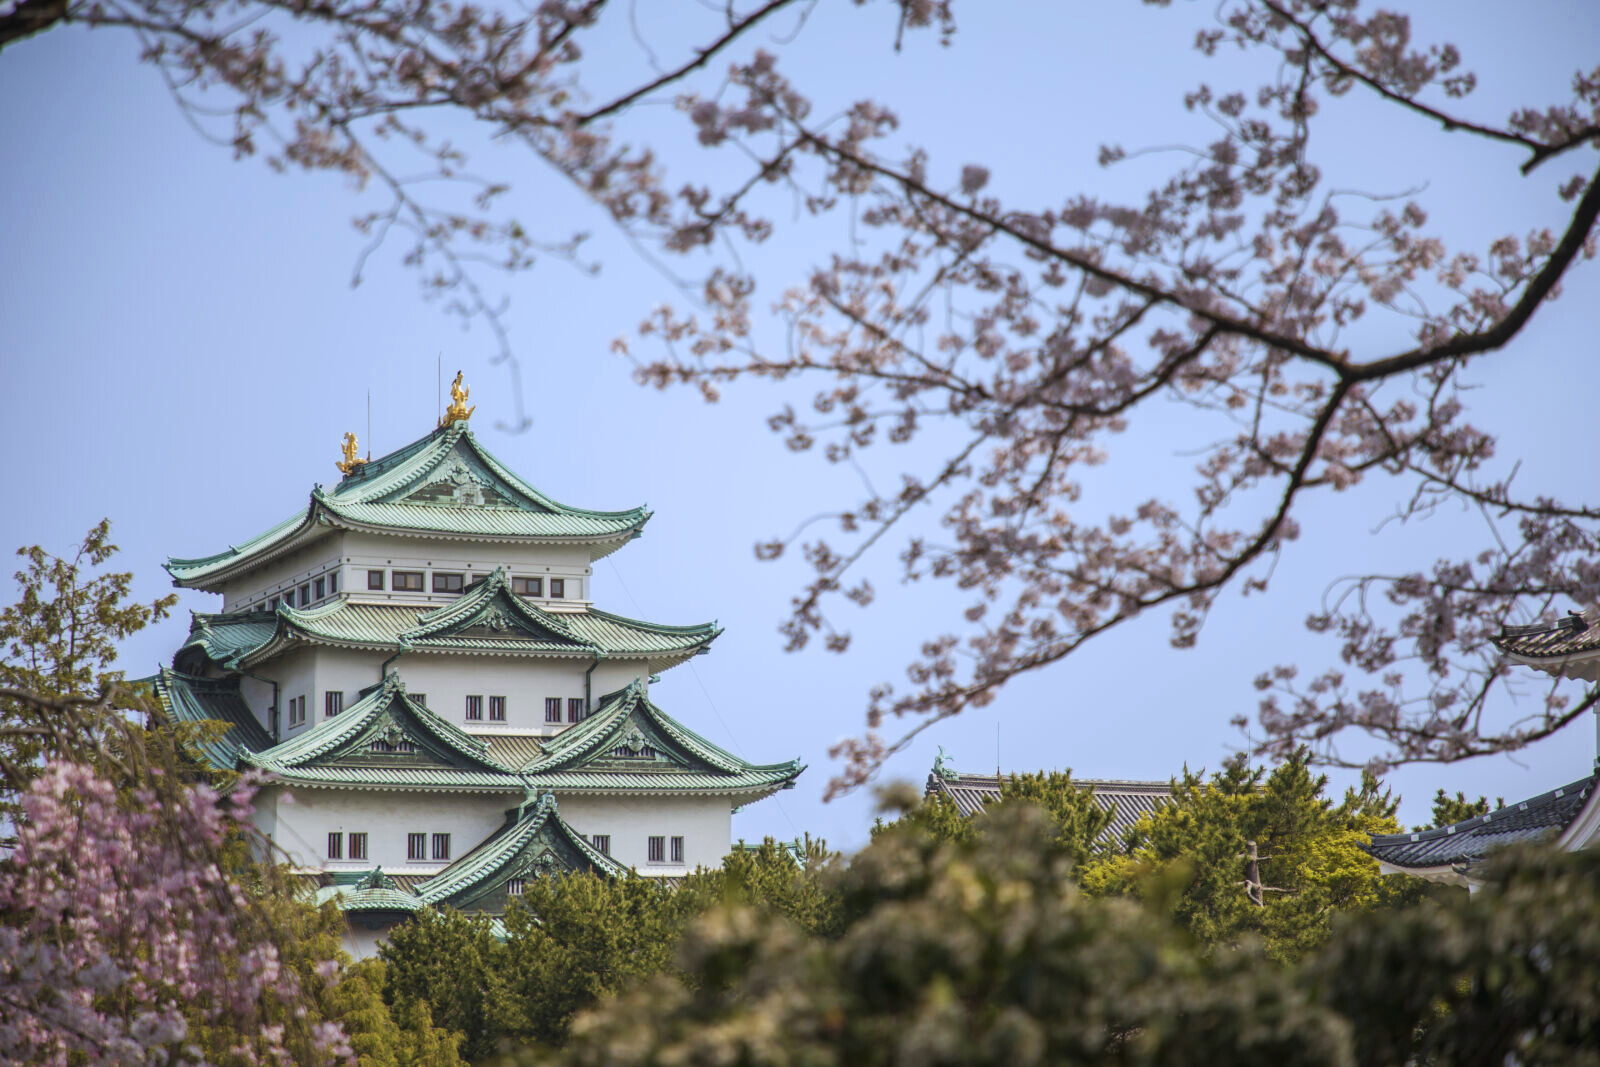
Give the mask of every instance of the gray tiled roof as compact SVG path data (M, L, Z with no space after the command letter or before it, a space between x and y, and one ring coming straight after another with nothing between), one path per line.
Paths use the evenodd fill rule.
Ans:
M1093 790L1093 797L1101 809L1112 811L1112 821L1102 835L1103 839L1118 839L1142 816L1150 813L1171 797L1171 781L1153 781L1073 778L1074 785ZM986 804L1000 799L1002 778L997 775L955 773L948 777L935 773L928 777L926 795L941 793L949 797L963 816L975 815Z
M1557 836L1579 816L1600 780L1598 773L1522 802L1507 805L1492 812L1437 829L1408 833L1374 836L1366 850L1378 860L1398 868L1420 869L1450 866L1469 868L1483 859L1490 850L1510 844L1546 840Z
M1513 660L1554 674L1600 682L1600 611L1592 609L1582 614L1572 612L1555 623L1506 628L1493 642L1501 652Z

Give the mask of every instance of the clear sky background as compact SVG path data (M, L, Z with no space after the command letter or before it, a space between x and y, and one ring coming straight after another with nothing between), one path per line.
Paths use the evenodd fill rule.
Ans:
M877 562L878 603L855 619L852 652L785 654L775 627L803 576L793 561L758 565L750 546L856 497L857 475L790 452L763 425L771 409L809 400L807 388L731 388L720 406L639 388L609 344L676 291L585 205L526 156L489 148L477 166L516 181L521 210L553 233L589 227L602 271L594 277L553 261L491 288L509 295L512 338L524 360L532 430L508 434L511 385L485 329L466 330L420 299L394 248L377 253L360 288L348 284L362 241L348 220L381 201L328 176L278 175L205 142L186 124L129 37L71 29L49 33L1 52L0 330L12 488L0 513L0 546L40 543L64 553L99 517L110 516L141 598L165 592L164 557L204 555L251 536L303 505L313 482L332 483L340 435L354 429L378 455L428 432L436 416L436 360L465 373L479 407L473 427L491 449L552 496L582 507L656 509L645 537L595 567L595 598L603 608L672 624L716 618L728 629L709 656L668 673L655 698L693 728L759 763L802 755L811 766L797 789L751 807L734 822L743 838L813 831L846 848L864 841L872 800L861 794L823 805L830 743L860 731L867 687L901 675L934 615L956 603L945 590L897 587L891 550ZM1197 81L1248 89L1256 80L1233 59L1203 62L1188 47L1211 6L1062 3L957 5L961 30L948 50L916 37L896 56L891 9L822 4L782 61L828 110L871 95L900 111L902 140L930 148L935 173L952 186L964 162L988 165L1001 195L1040 205L1080 190L1135 199L1174 164L1158 157L1106 172L1093 164L1099 144L1199 143L1213 135L1180 101ZM1187 766L1213 768L1240 743L1227 720L1256 704L1250 681L1263 667L1297 658L1314 668L1333 650L1305 636L1300 624L1329 579L1370 567L1411 568L1478 537L1476 517L1448 514L1420 527L1376 529L1396 501L1382 485L1309 507L1268 598L1227 596L1194 651L1171 651L1162 617L1112 633L1066 663L1013 684L992 707L934 728L888 767L888 775L921 782L941 744L963 770L1067 768L1084 777L1165 778ZM1519 485L1595 500L1593 418L1600 269L1580 264L1560 301L1540 312L1514 354L1481 364L1475 421L1501 431L1501 459L1524 462ZM1336 183L1387 193L1421 186L1437 227L1478 252L1498 233L1560 223L1566 212L1549 191L1570 168L1523 180L1510 149L1490 149L1350 100L1328 125L1322 158ZM1588 0L1429 5L1417 19L1419 38L1454 40L1483 81L1470 112L1500 122L1513 106L1564 102L1573 71L1600 63L1600 11ZM1424 822L1436 786L1519 799L1584 775L1596 752L1588 721L1517 756L1395 772L1405 822ZM1131 442L1082 506L1089 514L1111 510L1119 492L1184 494L1197 431L1180 419ZM823 259L844 234L841 221L785 230L749 258L770 296ZM215 610L215 597L185 590L177 616L128 642L121 666L147 674L184 639L188 610ZM669 64L691 5L638 0L638 23ZM647 60L626 32L601 43L619 86ZM667 153L668 164L714 168L717 156ZM1359 338L1378 351L1404 346L1398 331ZM660 107L631 116L631 124L683 121ZM892 477L896 456L884 455L873 473Z

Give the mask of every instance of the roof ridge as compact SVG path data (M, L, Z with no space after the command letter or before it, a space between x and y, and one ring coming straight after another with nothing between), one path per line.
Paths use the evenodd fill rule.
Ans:
M1600 768L1585 777L1521 801L1505 804L1489 812L1443 826L1421 830L1369 836L1372 844L1421 843L1455 835L1483 825L1492 825L1496 816L1500 816L1502 822L1513 815L1525 811L1532 805L1563 799L1574 791L1582 793L1600 782Z
M464 436L487 466L519 491L541 504L561 513L596 519L619 519L638 513L648 514L647 505L642 504L628 509L609 511L580 508L557 501L521 478L480 443L470 429L463 424L465 431Z
M799 758L772 764L753 764L705 739L672 718L649 700L645 683L637 677L622 689L603 696L595 713L549 740L542 755L524 765L520 773L532 777L564 772L581 773L573 765L590 757L637 710L642 710L652 725L691 756L710 767L713 772L730 776L767 773L788 773L796 776L805 769Z
M592 606L576 614L583 615L593 615L614 622L656 632L689 634L708 629L714 630L718 636L725 631L718 624L718 620L694 624L679 625L655 623L630 617L596 608Z

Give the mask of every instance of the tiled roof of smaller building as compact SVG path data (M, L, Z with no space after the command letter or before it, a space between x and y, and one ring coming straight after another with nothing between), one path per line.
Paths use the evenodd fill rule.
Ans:
M1100 809L1112 812L1112 819L1101 839L1119 839L1140 817L1154 812L1159 805L1171 799L1171 781L1156 781L1072 778L1073 785L1090 790ZM941 794L949 797L963 816L970 816L982 810L985 805L1000 800L1003 778L999 775L965 773L947 770L942 773L937 770L929 775L925 791L927 795Z
M203 558L170 558L165 565L175 584L206 589L339 528L486 540L580 542L601 545L601 556L639 533L651 515L644 506L615 512L576 508L553 500L514 474L479 443L464 421L455 421L404 447L352 470L333 489L314 488L306 506L261 534Z
M1509 658L1552 674L1600 682L1600 611L1591 609L1583 614L1572 612L1553 623L1505 628L1501 635L1493 640L1496 647Z
M1366 849L1378 861L1403 870L1455 867L1469 869L1493 850L1510 844L1548 840L1559 836L1579 815L1595 795L1600 772L1535 797L1444 827L1416 832L1374 836Z

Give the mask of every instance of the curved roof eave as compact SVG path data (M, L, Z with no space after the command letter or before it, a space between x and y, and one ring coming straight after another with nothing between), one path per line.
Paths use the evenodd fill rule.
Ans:
M208 589L304 543L308 532L323 524L387 535L432 539L516 543L586 544L592 546L591 559L603 557L639 535L653 513L644 505L616 512L578 508L556 501L520 478L479 443L463 421L436 430L349 473L330 490L313 489L309 506L240 545L207 557L171 558L163 565L179 587ZM526 517L531 511L599 529L539 533L508 530L413 527L403 523L365 522L348 509L396 503L392 499L436 474L458 443L464 443L482 464L525 502L527 508L515 509Z

